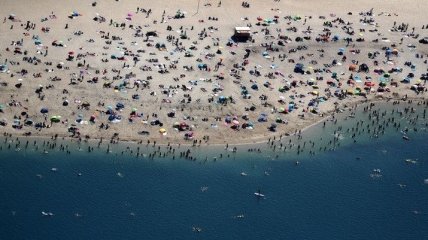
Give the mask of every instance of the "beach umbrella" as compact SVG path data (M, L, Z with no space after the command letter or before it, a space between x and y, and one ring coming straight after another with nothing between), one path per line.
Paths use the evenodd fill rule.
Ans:
M165 128L161 128L160 127L159 132L162 134L166 133L166 129Z
M44 114L49 112L48 109L49 108L41 108L40 112Z
M235 125L239 125L240 124L239 121L235 120L234 120L231 122Z

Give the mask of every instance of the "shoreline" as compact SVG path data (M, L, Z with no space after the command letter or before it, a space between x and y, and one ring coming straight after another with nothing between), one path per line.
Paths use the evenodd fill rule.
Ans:
M328 119L333 115L343 113L332 110L323 114L326 116L318 116L315 121L309 123L301 128L299 128L293 133L277 133L266 136L258 136L252 137L250 141L242 142L241 140L237 140L239 143L233 141L225 142L227 140L221 140L224 142L211 142L199 144L192 144L191 141L182 140L182 142L156 141L155 146L172 146L195 147L202 147L213 146L215 147L227 145L236 147L261 144L266 143L272 139L282 136L282 138L293 137L297 135L296 132L304 133L307 130L311 128L316 127ZM412 102L414 101L424 102L428 100L424 97L409 97L405 100L398 98L386 98L388 99L378 98L354 101L350 101L346 103L342 103L337 109L344 112L360 104L365 104L365 105L381 103L388 103L391 101L400 101L400 103L408 103L408 101L413 101L408 104L417 104ZM151 139L145 139L146 141L139 139L125 137L113 142L107 141L107 144L129 144L154 145L153 139ZM8 132L3 132L3 137L7 136L12 138L17 137L27 139L33 139L56 140L54 135L34 135L26 136L23 134L19 135ZM97 138L82 139L68 136L61 136L59 134L57 139L79 143L80 142L91 142L95 143L101 140L105 144L107 139ZM147 140L151 141L147 144Z

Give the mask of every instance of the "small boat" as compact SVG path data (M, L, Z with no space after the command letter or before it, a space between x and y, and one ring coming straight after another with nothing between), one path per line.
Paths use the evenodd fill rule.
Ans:
M409 164L415 164L418 162L416 160L408 159L406 159L405 162Z
M55 168L51 168L52 173L53 172L55 172L59 169Z
M372 174L371 172L370 177L374 178L378 178L382 177L381 170L382 169L373 169Z
M43 216L53 216L55 215L51 212L45 212L43 211L41 212Z
M199 233L202 232L202 228L198 227L192 227L192 231L195 232Z
M405 140L409 141L410 140L408 136L404 135L401 137Z
M258 191L254 193L255 196L259 198L264 198L265 197L264 193L263 195L259 189Z
M247 176L248 174L244 172L241 172L240 175L243 176Z

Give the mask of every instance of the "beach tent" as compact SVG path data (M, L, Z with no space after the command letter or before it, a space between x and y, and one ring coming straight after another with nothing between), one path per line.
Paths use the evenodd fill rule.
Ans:
M258 122L266 122L267 120L267 115L263 113L261 113L258 119Z
M353 64L350 65L348 70L353 72L357 70L357 65Z
M181 122L179 125L178 130L181 131L189 130L190 128L190 126L185 122Z
M289 105L288 112L290 112L294 110L295 109L295 105L294 102L290 102Z
M56 122L54 123L60 122L61 116L53 116L50 118L51 122Z
M6 65L1 65L0 63L0 72L4 73L4 71L5 73L8 69Z
M229 124L230 122L231 124L232 120L231 116L226 116L225 118L225 122Z
M304 74L304 65L301 63L297 63L294 68L294 72L297 73Z
M405 78L400 82L405 83L410 83L411 82L411 78L407 77Z
M226 101L227 100L225 96L220 96L218 100L218 103L225 103Z
M28 118L29 119L25 119L24 124L28 126L29 126L33 125L34 121L32 119Z
M96 116L95 115L91 115L90 119L88 120L92 123L95 123Z
M124 104L119 102L119 103L116 104L116 110L119 110L124 108L125 107Z
M184 135L184 137L186 140L190 140L193 139L194 133L192 131L188 131L190 132L186 132Z
M277 127L278 126L274 123L272 123L268 128L270 131L275 132Z
M362 80L360 76L356 75L353 77L353 80L356 82L362 82Z
M288 112L287 109L283 108L285 107L280 107L278 111L280 113L287 113Z
M369 68L367 64L364 63L359 66L359 70L360 72L364 72L368 73L369 72Z
M207 68L207 64L201 63L196 66L200 69L206 69Z

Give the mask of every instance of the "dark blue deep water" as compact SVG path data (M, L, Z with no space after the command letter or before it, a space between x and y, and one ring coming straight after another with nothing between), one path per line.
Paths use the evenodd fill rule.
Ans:
M333 151L328 151L312 156L281 153L276 160L268 152L258 153L239 152L227 159L190 161L182 159L162 158L151 159L98 151L90 153L86 151L74 152L70 155L54 150L44 154L31 148L16 151L12 148L7 151L4 143L0 155L0 239L213 239L394 239L419 240L428 239L428 185L424 181L428 176L428 135L426 131L410 132L411 141L404 141L399 133L377 139L344 144ZM266 195L265 199L257 199L254 194L259 189ZM381 169L381 176L375 176L372 169ZM54 216L43 216L41 211L52 212ZM192 227L202 228L202 233L193 232ZM208 187L207 191L201 191L201 187ZM245 172L248 176L241 176L241 172Z

